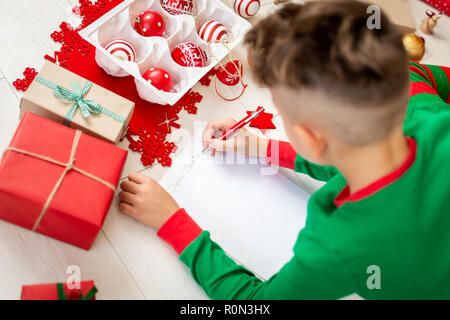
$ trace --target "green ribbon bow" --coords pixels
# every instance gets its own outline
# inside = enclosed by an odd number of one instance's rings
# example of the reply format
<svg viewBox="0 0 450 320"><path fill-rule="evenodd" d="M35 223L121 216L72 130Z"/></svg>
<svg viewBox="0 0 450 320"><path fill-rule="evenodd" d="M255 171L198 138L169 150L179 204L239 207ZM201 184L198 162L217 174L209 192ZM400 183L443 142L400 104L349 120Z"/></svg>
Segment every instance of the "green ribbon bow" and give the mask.
<svg viewBox="0 0 450 320"><path fill-rule="evenodd" d="M91 290L84 296L81 293L79 300L93 300L95 296L98 291L96 287L94 285ZM64 284L60 283L57 283L58 300L69 300L69 299L65 293L64 288Z"/></svg>
<svg viewBox="0 0 450 320"><path fill-rule="evenodd" d="M72 82L73 91L71 91L37 75L35 80L44 85L54 90L54 94L57 98L65 101L74 102L74 104L64 118L64 125L69 126L77 110L79 109L85 119L89 118L91 115L104 114L115 120L121 122L125 127L126 123L126 119L102 107L97 103L93 101L85 99L84 97L92 87L93 83L87 80L82 89L76 81Z"/></svg>

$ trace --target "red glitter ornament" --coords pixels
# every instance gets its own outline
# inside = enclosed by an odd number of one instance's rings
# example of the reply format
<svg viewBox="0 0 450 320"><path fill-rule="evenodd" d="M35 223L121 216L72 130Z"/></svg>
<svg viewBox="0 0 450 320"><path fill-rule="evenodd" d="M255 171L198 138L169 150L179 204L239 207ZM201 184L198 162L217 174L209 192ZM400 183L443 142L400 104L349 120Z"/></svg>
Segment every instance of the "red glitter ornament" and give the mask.
<svg viewBox="0 0 450 320"><path fill-rule="evenodd" d="M167 92L171 92L173 88L173 80L171 76L165 69L154 67L152 67L146 72L141 76L146 80L152 85L159 90L161 90Z"/></svg>
<svg viewBox="0 0 450 320"><path fill-rule="evenodd" d="M147 37L163 37L165 30L165 23L164 19L161 14L155 11L145 11L138 15L135 19L134 25L134 29L141 35Z"/></svg>
<svg viewBox="0 0 450 320"><path fill-rule="evenodd" d="M206 54L200 47L193 43L183 43L174 48L171 55L174 61L178 64L184 67L206 67L207 58Z"/></svg>

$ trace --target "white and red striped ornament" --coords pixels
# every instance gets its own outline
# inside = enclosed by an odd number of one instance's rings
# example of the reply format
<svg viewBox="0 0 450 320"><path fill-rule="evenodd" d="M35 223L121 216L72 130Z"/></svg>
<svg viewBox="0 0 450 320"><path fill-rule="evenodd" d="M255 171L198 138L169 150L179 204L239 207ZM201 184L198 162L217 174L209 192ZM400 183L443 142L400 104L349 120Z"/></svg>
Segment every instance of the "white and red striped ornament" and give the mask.
<svg viewBox="0 0 450 320"><path fill-rule="evenodd" d="M161 6L169 13L173 15L187 14L192 15L193 15L193 0L161 0Z"/></svg>
<svg viewBox="0 0 450 320"><path fill-rule="evenodd" d="M234 7L234 11L242 17L247 18L255 15L259 10L261 6L260 0L234 0L233 7Z"/></svg>
<svg viewBox="0 0 450 320"><path fill-rule="evenodd" d="M119 60L126 61L135 62L136 60L136 54L135 50L132 45L128 41L122 40L114 40L110 42L105 46L105 50Z"/></svg>
<svg viewBox="0 0 450 320"><path fill-rule="evenodd" d="M205 67L207 60L207 55L200 47L193 43L182 43L175 47L171 54L174 61L178 64L184 67Z"/></svg>
<svg viewBox="0 0 450 320"><path fill-rule="evenodd" d="M228 39L228 33L226 29L223 24L214 20L210 20L206 22L200 27L198 34L199 33L200 38L209 43L216 43L224 41Z"/></svg>

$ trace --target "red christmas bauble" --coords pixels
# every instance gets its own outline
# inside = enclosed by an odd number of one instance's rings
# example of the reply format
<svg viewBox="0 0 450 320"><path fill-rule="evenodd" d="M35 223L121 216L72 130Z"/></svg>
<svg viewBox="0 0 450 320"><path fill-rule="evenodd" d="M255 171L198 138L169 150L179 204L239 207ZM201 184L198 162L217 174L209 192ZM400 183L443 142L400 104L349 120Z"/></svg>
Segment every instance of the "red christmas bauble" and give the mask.
<svg viewBox="0 0 450 320"><path fill-rule="evenodd" d="M134 29L141 35L147 37L154 37L152 36L163 37L165 30L165 23L164 19L161 14L155 11L144 11L139 15L135 18Z"/></svg>
<svg viewBox="0 0 450 320"><path fill-rule="evenodd" d="M242 71L242 65L240 61L238 60L234 60L236 61L231 61L227 63L224 67L219 67L216 71L216 75L219 81L228 86L232 86L236 85L240 82Z"/></svg>
<svg viewBox="0 0 450 320"><path fill-rule="evenodd" d="M171 92L173 88L173 80L171 76L165 69L154 67L152 67L141 76L146 80L152 85L159 90L161 90L167 92Z"/></svg>
<svg viewBox="0 0 450 320"><path fill-rule="evenodd" d="M171 55L174 61L178 64L184 67L206 67L207 58L206 54L200 47L193 43L183 43L174 48Z"/></svg>
<svg viewBox="0 0 450 320"><path fill-rule="evenodd" d="M173 15L188 14L193 15L193 1L191 0L161 0L161 6L168 12Z"/></svg>

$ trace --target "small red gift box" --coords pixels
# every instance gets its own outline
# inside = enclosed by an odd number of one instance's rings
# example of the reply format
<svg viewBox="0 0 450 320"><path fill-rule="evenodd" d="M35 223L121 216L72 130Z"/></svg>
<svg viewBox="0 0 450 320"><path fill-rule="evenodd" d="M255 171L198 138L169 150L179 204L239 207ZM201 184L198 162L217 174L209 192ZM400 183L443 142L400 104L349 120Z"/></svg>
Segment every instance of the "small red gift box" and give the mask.
<svg viewBox="0 0 450 320"><path fill-rule="evenodd" d="M77 284L74 284L74 289L69 289L66 283L61 283L30 285L22 286L21 300L96 300L95 295L98 292L92 280L90 281L83 281Z"/></svg>
<svg viewBox="0 0 450 320"><path fill-rule="evenodd" d="M127 151L77 131L31 113L25 113L9 147L5 152L0 167L0 219L82 248L88 250L101 228L112 201L127 155Z"/></svg>

